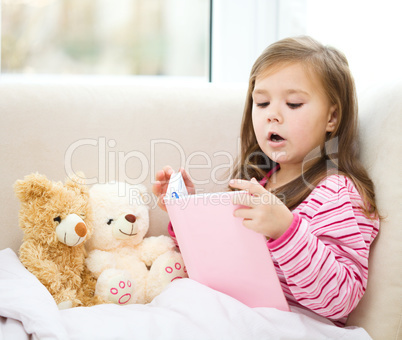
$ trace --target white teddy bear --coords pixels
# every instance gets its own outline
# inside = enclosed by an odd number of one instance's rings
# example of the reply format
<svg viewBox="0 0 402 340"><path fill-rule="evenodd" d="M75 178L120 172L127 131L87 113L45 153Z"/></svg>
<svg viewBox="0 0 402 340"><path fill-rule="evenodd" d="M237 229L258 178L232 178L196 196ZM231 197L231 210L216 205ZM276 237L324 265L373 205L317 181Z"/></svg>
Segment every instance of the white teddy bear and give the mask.
<svg viewBox="0 0 402 340"><path fill-rule="evenodd" d="M144 202L144 198L147 193L145 186L141 185L131 185L120 182L115 183L97 184L90 189L90 201L92 206L94 219L93 224L93 234L86 244L88 255L86 262L88 268L97 279L95 294L108 301L118 304L148 303L165 288L165 286L174 280L180 278L187 277L185 268L181 254L175 250L175 244L169 236L145 237L149 227L149 208Z"/></svg>

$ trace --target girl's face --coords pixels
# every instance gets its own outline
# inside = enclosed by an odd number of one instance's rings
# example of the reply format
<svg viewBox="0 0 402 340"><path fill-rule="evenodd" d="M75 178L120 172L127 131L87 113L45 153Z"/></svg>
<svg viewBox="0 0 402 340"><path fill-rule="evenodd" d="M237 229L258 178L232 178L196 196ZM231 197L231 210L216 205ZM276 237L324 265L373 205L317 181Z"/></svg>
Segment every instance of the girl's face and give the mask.
<svg viewBox="0 0 402 340"><path fill-rule="evenodd" d="M265 73L256 78L254 90L252 94L253 99L252 116L254 131L259 145L262 150L269 158L282 165L292 165L302 168L306 155L313 150L319 151L318 147L324 145L326 133L334 130L336 125L336 105L331 105L323 90L320 82L317 76L306 71L300 63L293 63Z"/></svg>

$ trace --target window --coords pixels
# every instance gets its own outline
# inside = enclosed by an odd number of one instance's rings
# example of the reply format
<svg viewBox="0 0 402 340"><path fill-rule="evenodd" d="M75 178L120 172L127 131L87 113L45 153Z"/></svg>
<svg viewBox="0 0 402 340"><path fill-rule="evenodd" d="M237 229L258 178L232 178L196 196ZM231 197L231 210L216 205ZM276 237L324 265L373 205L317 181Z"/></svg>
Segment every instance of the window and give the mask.
<svg viewBox="0 0 402 340"><path fill-rule="evenodd" d="M304 33L312 36L323 43L331 45L343 51L348 59L351 70L356 82L358 92L362 92L368 87L386 81L391 78L400 79L402 75L402 69L400 65L402 58L402 46L399 42L402 29L402 23L400 16L402 9L402 2L392 0L352 0L340 0L336 1L324 0L306 0L306 9L304 23Z"/></svg>
<svg viewBox="0 0 402 340"><path fill-rule="evenodd" d="M308 34L325 44L332 45L344 52L347 56L359 90L382 78L390 76L401 77L402 45L398 43L402 25L399 17L402 10L402 3L394 0L340 0L336 1L326 0L113 0L2 0L2 73L135 75L191 77L205 81L211 78L213 82L247 82L252 64L265 47L277 40L289 36Z"/></svg>
<svg viewBox="0 0 402 340"><path fill-rule="evenodd" d="M347 57L356 82L358 91L362 91L369 86L386 78L402 78L402 68L399 63L402 59L402 46L399 42L402 29L402 21L400 17L402 10L402 2L391 0L340 0L336 1L325 0L213 0L212 76L212 81L225 81L246 82L253 63L266 46L273 42L288 36L309 35L326 45L331 45L343 51Z"/></svg>
<svg viewBox="0 0 402 340"><path fill-rule="evenodd" d="M1 72L23 74L83 74L118 75L154 75L200 77L206 79L208 75L209 35L209 0L30 0L2 0Z"/></svg>

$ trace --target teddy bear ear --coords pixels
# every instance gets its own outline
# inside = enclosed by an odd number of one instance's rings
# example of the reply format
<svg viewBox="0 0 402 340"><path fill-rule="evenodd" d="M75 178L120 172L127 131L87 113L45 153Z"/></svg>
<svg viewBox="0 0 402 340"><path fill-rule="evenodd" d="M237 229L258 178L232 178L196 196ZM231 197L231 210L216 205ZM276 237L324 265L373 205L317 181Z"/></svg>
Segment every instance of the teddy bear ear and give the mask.
<svg viewBox="0 0 402 340"><path fill-rule="evenodd" d="M46 176L38 174L39 173L36 173L25 176L23 180L17 180L14 185L14 190L17 197L21 202L27 202L36 198L45 197L49 193L53 186L53 183L49 180L48 180Z"/></svg>
<svg viewBox="0 0 402 340"><path fill-rule="evenodd" d="M89 191L86 185L85 184L85 178L86 178L83 172L77 172L67 177L65 181L65 186L80 193L82 195L90 197L89 196Z"/></svg>

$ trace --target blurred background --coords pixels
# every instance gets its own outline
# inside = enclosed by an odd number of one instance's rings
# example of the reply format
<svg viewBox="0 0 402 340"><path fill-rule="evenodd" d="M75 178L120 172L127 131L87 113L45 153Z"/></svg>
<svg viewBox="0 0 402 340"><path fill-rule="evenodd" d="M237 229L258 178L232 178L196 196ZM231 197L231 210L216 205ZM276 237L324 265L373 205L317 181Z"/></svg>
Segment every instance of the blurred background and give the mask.
<svg viewBox="0 0 402 340"><path fill-rule="evenodd" d="M209 0L2 0L1 69L5 73L67 74L126 75L159 75L192 76L198 77L206 75L208 70Z"/></svg>
<svg viewBox="0 0 402 340"><path fill-rule="evenodd" d="M283 37L306 34L310 35L322 42L337 47L347 55L358 86L365 87L381 78L401 76L402 47L400 43L402 2L393 0L171 0L1 0L1 76L64 75L150 76L211 82L247 82L250 69L255 59L267 45Z"/></svg>

